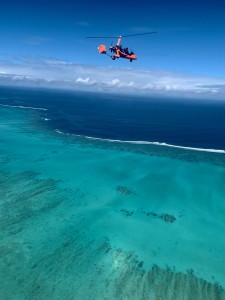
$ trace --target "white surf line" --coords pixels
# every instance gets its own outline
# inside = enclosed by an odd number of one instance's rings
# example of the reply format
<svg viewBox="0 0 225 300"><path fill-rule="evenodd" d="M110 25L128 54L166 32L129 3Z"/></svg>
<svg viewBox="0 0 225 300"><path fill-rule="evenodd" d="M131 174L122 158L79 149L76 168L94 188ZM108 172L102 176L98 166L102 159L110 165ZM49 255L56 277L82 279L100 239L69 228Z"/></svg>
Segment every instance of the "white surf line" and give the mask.
<svg viewBox="0 0 225 300"><path fill-rule="evenodd" d="M7 107L18 108L22 109L26 109L41 110L46 111L48 110L44 108L40 108L30 107L22 106L8 105L0 104L0 106Z"/></svg>
<svg viewBox="0 0 225 300"><path fill-rule="evenodd" d="M79 134L73 134L65 133L57 129L55 129L55 132L65 135L71 135L77 137L84 137L88 139L94 140L105 141L113 143L126 143L130 144L149 145L155 145L159 146L176 148L194 151L204 152L221 153L225 154L225 150L201 148L198 148L183 146L174 145L165 143L144 141L127 141L119 140L105 139L94 137L78 135Z"/></svg>
<svg viewBox="0 0 225 300"><path fill-rule="evenodd" d="M55 132L59 134L66 135L70 136L72 134L66 133L65 133L57 129L55 129Z"/></svg>
<svg viewBox="0 0 225 300"><path fill-rule="evenodd" d="M64 134L62 135L66 134L61 131L57 129L55 129L55 132L60 134Z"/></svg>
<svg viewBox="0 0 225 300"><path fill-rule="evenodd" d="M86 136L84 136L88 139L99 140L111 142L123 143L136 144L145 145L145 144L162 146L167 147L177 148L182 149L194 151L206 152L221 153L225 154L225 150L208 149L202 148L198 148L183 146L174 145L170 144L157 142L139 141L124 141L120 140L104 139L92 137Z"/></svg>
<svg viewBox="0 0 225 300"><path fill-rule="evenodd" d="M195 151L208 152L221 153L225 153L225 150L214 149L200 148L188 147L184 146L180 146L174 145L163 143L159 143L155 142L154 144L158 144L158 145L171 147L175 148L179 148L189 150Z"/></svg>

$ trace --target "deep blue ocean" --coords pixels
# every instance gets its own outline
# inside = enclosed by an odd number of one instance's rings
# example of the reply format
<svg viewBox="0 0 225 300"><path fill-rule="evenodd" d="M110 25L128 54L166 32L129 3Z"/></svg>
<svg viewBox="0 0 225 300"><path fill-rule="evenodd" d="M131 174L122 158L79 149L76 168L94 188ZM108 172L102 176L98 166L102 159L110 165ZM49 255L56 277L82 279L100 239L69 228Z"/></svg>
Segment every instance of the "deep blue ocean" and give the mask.
<svg viewBox="0 0 225 300"><path fill-rule="evenodd" d="M47 126L53 130L59 130L60 132L97 138L127 141L143 141L165 143L180 146L209 149L225 150L225 101L207 100L159 98L138 96L131 96L97 93L74 92L59 90L11 88L12 87L0 87L0 104L5 105L21 106L37 108L44 108L43 113L43 118Z"/></svg>

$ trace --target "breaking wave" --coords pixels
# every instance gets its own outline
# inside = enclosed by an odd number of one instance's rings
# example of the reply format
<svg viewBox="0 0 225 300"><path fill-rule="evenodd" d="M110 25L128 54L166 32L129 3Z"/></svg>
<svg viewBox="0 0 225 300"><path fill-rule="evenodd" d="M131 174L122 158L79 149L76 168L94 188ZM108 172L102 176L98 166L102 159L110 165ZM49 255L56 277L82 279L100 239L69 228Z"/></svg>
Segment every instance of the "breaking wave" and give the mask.
<svg viewBox="0 0 225 300"><path fill-rule="evenodd" d="M225 154L225 150L215 149L199 148L184 146L174 145L162 142L158 142L142 141L131 141L112 139L105 139L96 137L84 136L83 135L84 138L92 140L97 140L105 142L114 143L124 143L129 144L148 145L154 145L158 146L175 148L193 151L206 152L220 153ZM65 135L71 135L77 137L82 137L82 136L77 134L73 134L65 133L57 129L56 128L55 132Z"/></svg>
<svg viewBox="0 0 225 300"><path fill-rule="evenodd" d="M47 109L45 108L29 107L30 106L26 107L28 106L24 106L10 105L0 104L0 106L7 107L17 108L24 109L29 109L38 110L47 111Z"/></svg>

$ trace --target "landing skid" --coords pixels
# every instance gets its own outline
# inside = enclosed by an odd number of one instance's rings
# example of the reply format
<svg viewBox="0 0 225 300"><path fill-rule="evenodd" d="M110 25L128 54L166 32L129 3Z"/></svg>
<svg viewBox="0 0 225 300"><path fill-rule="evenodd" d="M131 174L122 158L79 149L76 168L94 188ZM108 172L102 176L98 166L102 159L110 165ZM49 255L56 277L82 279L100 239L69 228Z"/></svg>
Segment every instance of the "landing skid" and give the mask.
<svg viewBox="0 0 225 300"><path fill-rule="evenodd" d="M112 60L115 60L117 58L121 58L119 57L121 56L117 57L114 55L110 55L106 53L107 56L111 57ZM133 60L133 59L129 59L131 63Z"/></svg>

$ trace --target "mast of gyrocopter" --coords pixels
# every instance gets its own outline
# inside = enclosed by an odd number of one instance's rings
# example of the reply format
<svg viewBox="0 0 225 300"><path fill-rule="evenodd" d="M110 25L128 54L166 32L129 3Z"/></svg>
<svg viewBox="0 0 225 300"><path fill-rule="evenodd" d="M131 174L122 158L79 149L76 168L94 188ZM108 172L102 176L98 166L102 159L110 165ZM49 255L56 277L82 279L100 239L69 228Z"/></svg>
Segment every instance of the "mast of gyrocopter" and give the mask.
<svg viewBox="0 0 225 300"><path fill-rule="evenodd" d="M122 36L120 36L118 37L117 46L121 45L120 44L122 39Z"/></svg>

